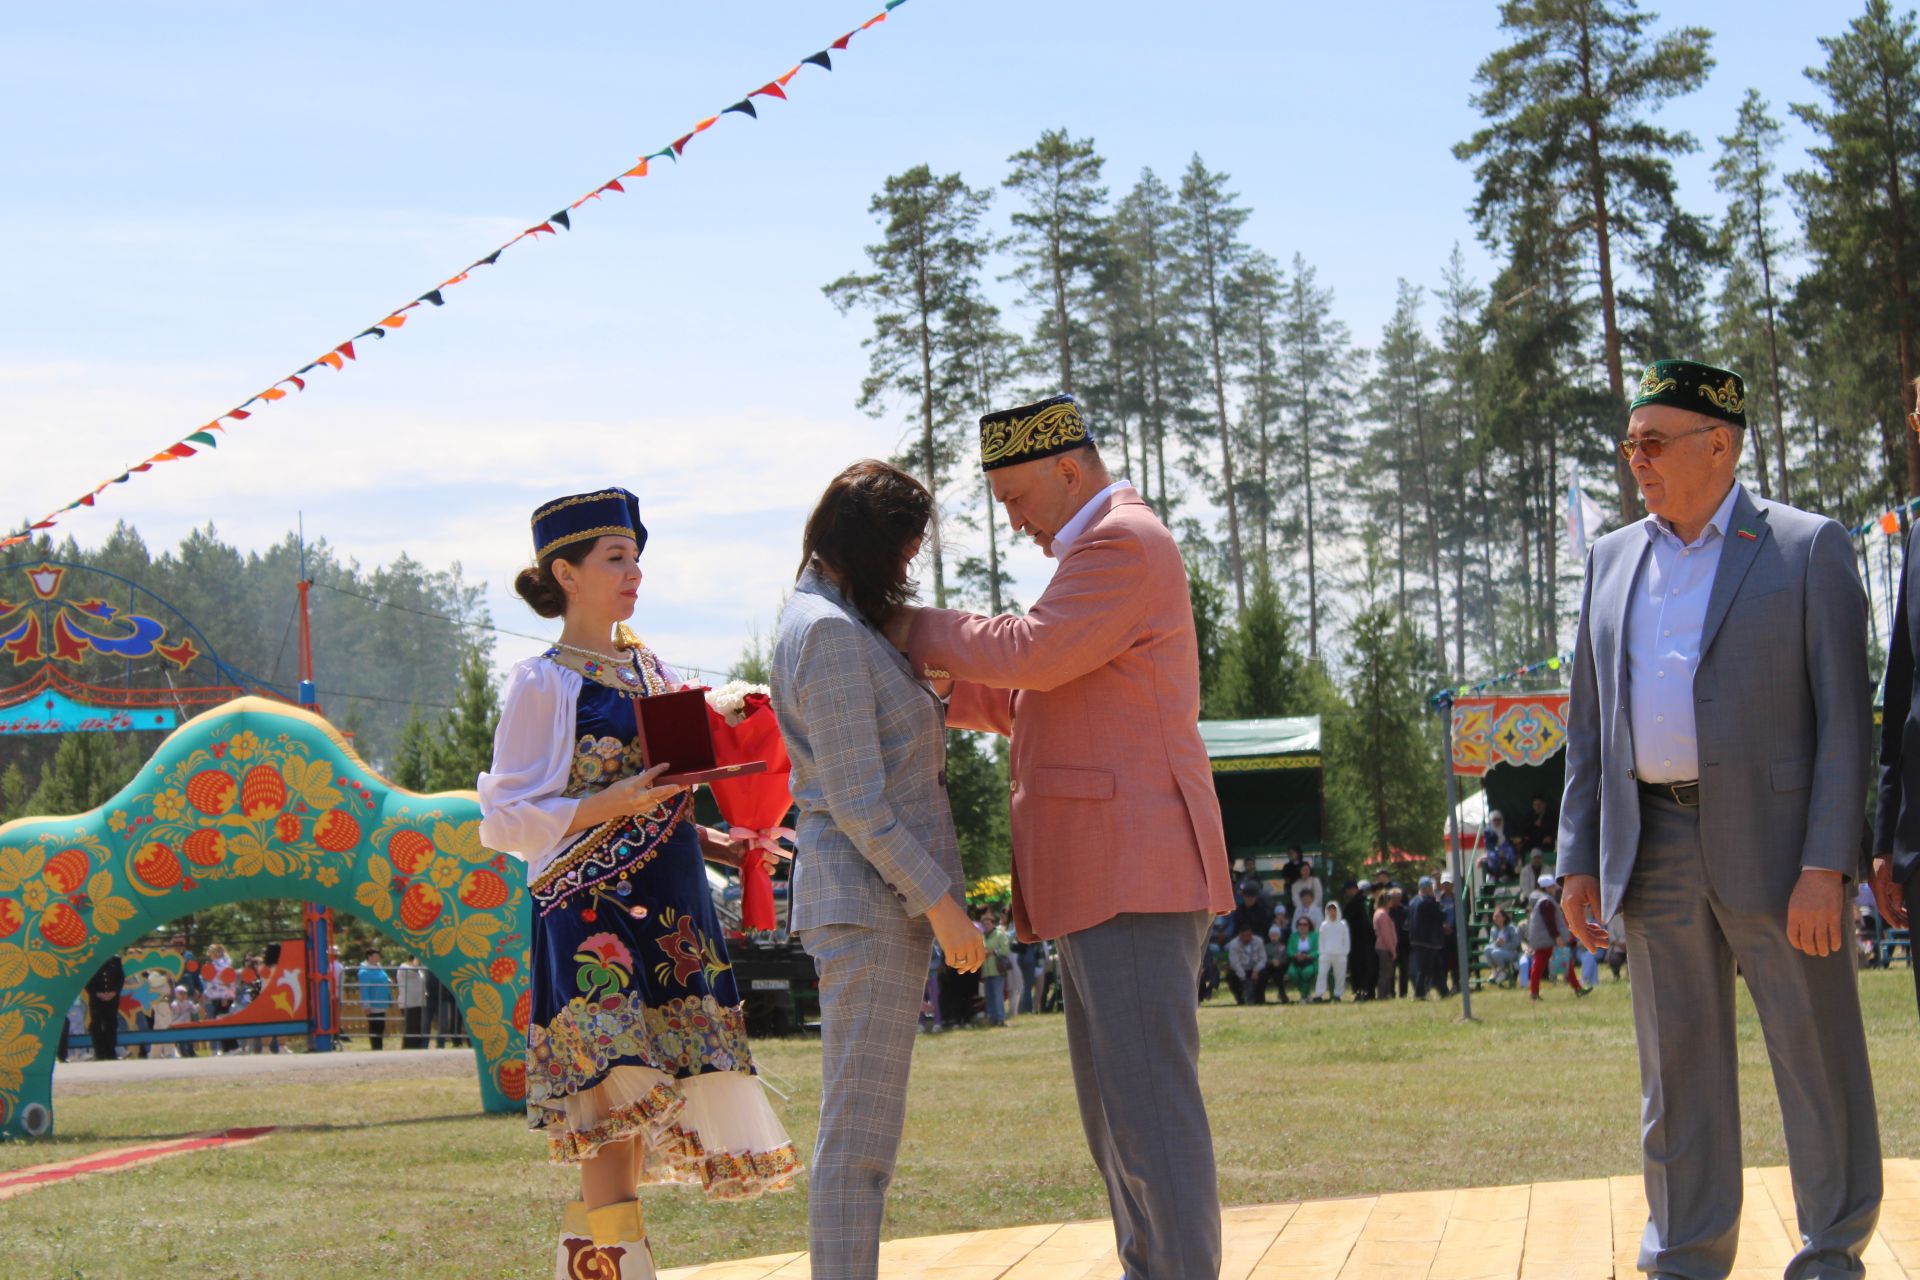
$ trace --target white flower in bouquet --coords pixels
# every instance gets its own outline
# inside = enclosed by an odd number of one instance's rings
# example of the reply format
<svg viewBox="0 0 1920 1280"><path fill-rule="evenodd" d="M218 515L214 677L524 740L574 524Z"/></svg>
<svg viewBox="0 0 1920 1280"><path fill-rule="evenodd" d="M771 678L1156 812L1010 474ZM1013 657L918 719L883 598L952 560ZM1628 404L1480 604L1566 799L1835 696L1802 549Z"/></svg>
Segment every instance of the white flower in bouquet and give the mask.
<svg viewBox="0 0 1920 1280"><path fill-rule="evenodd" d="M740 724L747 710L747 699L753 695L770 696L769 686L734 680L716 689L710 689L706 695L708 705L732 727Z"/></svg>

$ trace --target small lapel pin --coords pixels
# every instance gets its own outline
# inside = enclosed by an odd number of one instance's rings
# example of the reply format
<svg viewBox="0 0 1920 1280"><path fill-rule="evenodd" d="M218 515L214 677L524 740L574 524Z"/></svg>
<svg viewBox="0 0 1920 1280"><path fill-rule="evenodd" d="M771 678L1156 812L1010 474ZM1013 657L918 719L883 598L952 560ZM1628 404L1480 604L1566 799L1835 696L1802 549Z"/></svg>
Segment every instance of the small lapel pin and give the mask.
<svg viewBox="0 0 1920 1280"><path fill-rule="evenodd" d="M1757 541L1758 537L1757 533L1749 529L1743 528L1737 531L1739 537L1752 541Z"/></svg>

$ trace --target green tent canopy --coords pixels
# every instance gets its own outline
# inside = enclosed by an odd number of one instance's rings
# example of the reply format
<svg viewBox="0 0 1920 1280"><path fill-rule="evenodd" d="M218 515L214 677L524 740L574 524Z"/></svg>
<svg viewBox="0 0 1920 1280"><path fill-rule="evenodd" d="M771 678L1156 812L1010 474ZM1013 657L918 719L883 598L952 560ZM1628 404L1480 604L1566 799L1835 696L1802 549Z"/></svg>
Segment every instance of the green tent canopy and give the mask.
<svg viewBox="0 0 1920 1280"><path fill-rule="evenodd" d="M1256 860L1281 855L1294 843L1311 853L1321 850L1323 835L1322 783L1319 716L1202 721L1199 726L1209 757L1222 812L1229 857L1260 867Z"/></svg>

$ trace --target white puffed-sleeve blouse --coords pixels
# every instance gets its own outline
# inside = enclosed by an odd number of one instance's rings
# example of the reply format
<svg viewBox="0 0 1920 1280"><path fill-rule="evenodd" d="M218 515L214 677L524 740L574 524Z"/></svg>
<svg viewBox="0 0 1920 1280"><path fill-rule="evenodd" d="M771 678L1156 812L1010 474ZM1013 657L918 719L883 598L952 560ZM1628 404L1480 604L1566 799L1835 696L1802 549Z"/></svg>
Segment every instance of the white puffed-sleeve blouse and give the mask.
<svg viewBox="0 0 1920 1280"><path fill-rule="evenodd" d="M529 881L539 878L548 864L572 842L568 833L581 799L565 795L576 751L578 701L584 678L542 655L517 662L507 680L491 768L479 776L477 785L482 809L481 840L489 849L520 854L527 862ZM679 678L663 664L661 670L669 687L679 687Z"/></svg>

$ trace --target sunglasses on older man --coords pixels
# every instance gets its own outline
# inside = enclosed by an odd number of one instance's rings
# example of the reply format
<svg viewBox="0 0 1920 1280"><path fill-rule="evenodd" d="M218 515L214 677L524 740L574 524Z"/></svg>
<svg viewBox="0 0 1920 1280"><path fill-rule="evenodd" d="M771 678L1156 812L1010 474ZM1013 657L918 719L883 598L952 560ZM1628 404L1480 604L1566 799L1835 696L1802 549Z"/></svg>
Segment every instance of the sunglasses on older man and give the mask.
<svg viewBox="0 0 1920 1280"><path fill-rule="evenodd" d="M1617 443L1622 456L1631 464L1637 453L1643 453L1650 461L1661 457L1666 447L1675 441L1722 428L1723 424L1715 422L1667 437L1651 436L1639 439L1628 438Z"/></svg>

